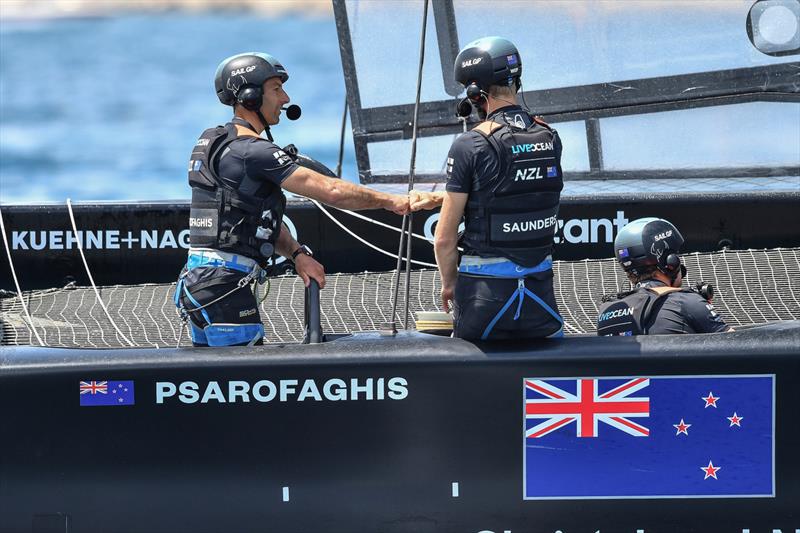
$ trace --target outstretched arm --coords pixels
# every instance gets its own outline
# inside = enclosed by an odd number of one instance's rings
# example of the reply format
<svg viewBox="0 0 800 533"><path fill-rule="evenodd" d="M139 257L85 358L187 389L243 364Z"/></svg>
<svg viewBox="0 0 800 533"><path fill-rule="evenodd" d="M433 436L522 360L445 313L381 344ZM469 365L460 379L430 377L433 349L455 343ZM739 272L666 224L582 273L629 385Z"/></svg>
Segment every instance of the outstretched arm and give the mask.
<svg viewBox="0 0 800 533"><path fill-rule="evenodd" d="M281 183L281 187L293 193L317 200L325 204L344 209L357 210L361 209L382 208L403 215L409 213L409 201L407 196L385 193L351 183L341 179L331 178L304 167L299 167Z"/></svg>
<svg viewBox="0 0 800 533"><path fill-rule="evenodd" d="M410 193L410 207L411 211L428 210L434 209L442 205L444 199L445 193L438 191L429 192L413 190Z"/></svg>

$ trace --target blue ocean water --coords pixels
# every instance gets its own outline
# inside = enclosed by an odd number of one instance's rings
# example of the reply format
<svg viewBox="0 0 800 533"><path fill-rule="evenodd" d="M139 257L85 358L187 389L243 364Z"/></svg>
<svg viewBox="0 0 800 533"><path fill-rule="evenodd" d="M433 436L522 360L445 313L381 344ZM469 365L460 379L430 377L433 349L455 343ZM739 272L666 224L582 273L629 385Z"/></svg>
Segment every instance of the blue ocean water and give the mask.
<svg viewBox="0 0 800 533"><path fill-rule="evenodd" d="M227 121L232 111L218 102L212 85L216 65L227 56L250 50L266 51L280 59L291 75L286 88L293 102L303 106L303 117L294 123L284 118L272 131L279 145L295 143L301 151L335 169L345 92L335 25L333 17L282 16L278 18L261 18L227 12L196 14L174 12L158 15L0 22L0 203L62 202L68 197L77 200L132 200L189 199L185 168L197 136L206 128ZM344 176L356 179L351 133L348 128Z"/></svg>
<svg viewBox="0 0 800 533"><path fill-rule="evenodd" d="M27 21L0 19L0 203L63 202L67 197L77 200L132 200L187 199L186 164L196 137L207 127L226 122L232 111L217 101L212 78L219 60L246 50L266 51L279 58L289 71L288 94L304 111L298 122L283 121L272 130L279 145L294 143L302 152L336 168L345 89L336 30L333 16L277 15L271 18L227 11L196 13L175 11L157 14ZM515 41L528 59L523 76L526 89L541 89L773 64L789 60L762 54L748 41L744 24L751 1L723 2L695 2L699 7L688 10L680 3L629 2L635 9L593 2L550 3L524 2L543 27L551 28L559 53L538 45L539 34L515 23L521 3L511 2L488 19L473 1L458 2L460 43L500 32ZM603 157L607 169L668 169L739 166L793 166L800 160L800 103L766 101L608 118L602 121ZM415 95L420 2L359 2L347 2L362 104L367 107L413 102ZM584 121L557 123L564 146L562 165L566 172L588 171L590 162ZM407 172L411 150L410 138L369 144L372 171L402 175ZM422 92L425 101L446 99L435 32L429 28ZM419 138L416 162L418 172L442 173L452 135ZM357 181L350 128L346 132L344 178ZM435 27L431 11L428 27Z"/></svg>

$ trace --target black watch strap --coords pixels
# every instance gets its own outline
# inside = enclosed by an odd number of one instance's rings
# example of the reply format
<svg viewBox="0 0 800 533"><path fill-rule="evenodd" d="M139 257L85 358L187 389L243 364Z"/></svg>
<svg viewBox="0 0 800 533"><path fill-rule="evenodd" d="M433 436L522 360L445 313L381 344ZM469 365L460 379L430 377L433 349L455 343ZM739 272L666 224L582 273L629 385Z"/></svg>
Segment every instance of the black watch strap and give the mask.
<svg viewBox="0 0 800 533"><path fill-rule="evenodd" d="M293 262L300 253L310 256L313 256L313 252L305 245L301 245L292 253L291 258Z"/></svg>

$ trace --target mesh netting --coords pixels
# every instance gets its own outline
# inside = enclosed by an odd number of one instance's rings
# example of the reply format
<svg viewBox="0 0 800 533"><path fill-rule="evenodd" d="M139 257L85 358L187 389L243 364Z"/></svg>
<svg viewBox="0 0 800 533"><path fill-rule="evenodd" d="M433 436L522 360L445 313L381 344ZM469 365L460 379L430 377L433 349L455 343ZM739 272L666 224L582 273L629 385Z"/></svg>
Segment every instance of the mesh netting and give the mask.
<svg viewBox="0 0 800 533"><path fill-rule="evenodd" d="M778 320L800 320L800 248L687 254L682 257L688 271L686 284L692 287L697 280L713 283L715 290L714 305L727 323L734 327ZM91 288L65 288L23 293L37 332L47 346L109 348L128 347L104 312ZM190 344L172 300L174 283L100 287L100 294L113 320L126 337L138 346L161 347ZM326 290L321 291L322 328L326 334L376 330L389 320L394 273L328 274ZM626 290L630 287L614 259L554 263L554 289L567 334L593 333L602 295ZM268 342L298 342L303 338L304 286L296 275L271 278L269 294L260 307ZM0 300L1 345L38 345L17 296ZM438 272L434 270L412 271L410 287L410 328L415 327L415 312L440 310ZM403 304L401 299L395 323L402 325ZM400 281L401 298L405 291L403 274Z"/></svg>

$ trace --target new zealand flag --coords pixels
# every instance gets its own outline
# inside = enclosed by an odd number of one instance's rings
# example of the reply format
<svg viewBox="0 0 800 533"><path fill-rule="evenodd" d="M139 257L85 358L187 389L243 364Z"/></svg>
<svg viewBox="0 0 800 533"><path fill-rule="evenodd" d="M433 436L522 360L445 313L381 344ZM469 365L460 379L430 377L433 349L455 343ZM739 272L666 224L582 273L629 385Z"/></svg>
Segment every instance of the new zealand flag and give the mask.
<svg viewBox="0 0 800 533"><path fill-rule="evenodd" d="M524 378L524 499L638 498L774 496L774 375L746 376L670 376L627 378Z"/></svg>
<svg viewBox="0 0 800 533"><path fill-rule="evenodd" d="M108 406L131 405L135 405L134 388L134 381L80 381L79 388L80 406Z"/></svg>

